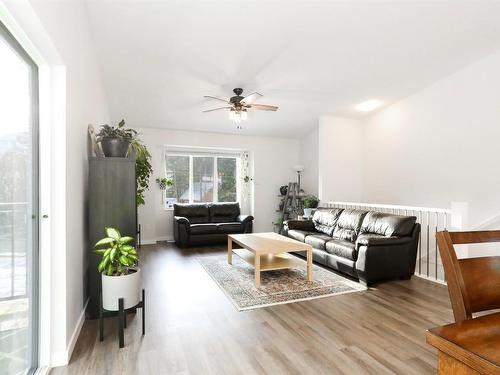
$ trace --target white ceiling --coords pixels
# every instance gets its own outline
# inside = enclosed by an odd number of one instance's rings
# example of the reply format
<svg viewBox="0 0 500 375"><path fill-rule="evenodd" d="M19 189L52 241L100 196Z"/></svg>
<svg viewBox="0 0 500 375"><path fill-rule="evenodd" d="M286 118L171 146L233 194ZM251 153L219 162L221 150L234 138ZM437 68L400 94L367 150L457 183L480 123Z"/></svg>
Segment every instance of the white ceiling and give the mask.
<svg viewBox="0 0 500 375"><path fill-rule="evenodd" d="M91 27L113 120L125 118L130 126L181 129L276 136L301 137L316 124L319 115L361 116L352 109L359 102L374 98L390 103L409 95L462 67L500 48L500 1L324 1L216 0L120 1L88 0L87 4ZM243 130L237 130L225 111L200 113L204 109L217 107L225 103L204 99L202 95L231 96L233 87L242 87L247 94L257 91L264 95L258 102L280 106L278 112L251 112Z"/></svg>

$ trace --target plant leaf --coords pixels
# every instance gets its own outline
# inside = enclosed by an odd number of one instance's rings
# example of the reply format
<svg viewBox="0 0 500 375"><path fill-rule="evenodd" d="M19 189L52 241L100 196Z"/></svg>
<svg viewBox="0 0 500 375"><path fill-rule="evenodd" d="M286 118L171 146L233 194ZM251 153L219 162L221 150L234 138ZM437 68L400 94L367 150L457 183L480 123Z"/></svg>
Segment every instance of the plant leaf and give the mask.
<svg viewBox="0 0 500 375"><path fill-rule="evenodd" d="M128 258L124 255L122 255L119 259L121 264L126 265L124 266L129 266L130 264L128 263L130 263Z"/></svg>
<svg viewBox="0 0 500 375"><path fill-rule="evenodd" d="M106 267L105 260L103 260L99 263L98 267L98 271L100 272L104 272L103 271L105 268Z"/></svg>
<svg viewBox="0 0 500 375"><path fill-rule="evenodd" d="M114 240L118 240L121 236L119 231L118 230L114 228L107 227L105 228L106 234L107 236L114 239Z"/></svg>
<svg viewBox="0 0 500 375"><path fill-rule="evenodd" d="M129 243L134 240L134 238L129 236L123 236L125 237L121 237L119 240L120 243L123 244Z"/></svg>
<svg viewBox="0 0 500 375"><path fill-rule="evenodd" d="M98 241L94 246L94 248L99 246L106 245L110 244L115 241L115 239L110 237L106 237Z"/></svg>

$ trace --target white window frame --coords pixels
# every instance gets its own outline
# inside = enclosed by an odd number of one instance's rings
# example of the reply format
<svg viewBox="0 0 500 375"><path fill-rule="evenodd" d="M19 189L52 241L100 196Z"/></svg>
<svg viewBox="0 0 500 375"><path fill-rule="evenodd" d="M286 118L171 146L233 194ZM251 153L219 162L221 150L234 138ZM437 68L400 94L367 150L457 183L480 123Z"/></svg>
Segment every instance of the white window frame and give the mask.
<svg viewBox="0 0 500 375"><path fill-rule="evenodd" d="M240 203L241 199L241 155L242 151L238 152L234 150L212 150L194 149L184 150L165 148L163 158L164 176L167 176L167 156L180 156L189 157L189 203L192 205L194 196L193 187L193 161L194 157L209 157L213 158L213 173L214 183L213 198L212 202L218 202L218 187L219 183L217 171L217 163L219 158L225 158L236 159L236 202ZM164 210L172 210L173 208L166 207L164 203ZM163 197L167 198L165 190Z"/></svg>

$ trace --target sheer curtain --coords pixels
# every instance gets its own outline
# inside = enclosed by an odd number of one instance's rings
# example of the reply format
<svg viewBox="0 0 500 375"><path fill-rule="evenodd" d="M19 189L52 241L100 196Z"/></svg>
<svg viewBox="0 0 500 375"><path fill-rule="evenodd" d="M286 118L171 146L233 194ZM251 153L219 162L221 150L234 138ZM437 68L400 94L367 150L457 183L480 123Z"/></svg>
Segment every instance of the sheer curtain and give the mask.
<svg viewBox="0 0 500 375"><path fill-rule="evenodd" d="M242 214L253 214L253 189L254 185L253 172L253 160L251 152L247 151L244 151L240 153L241 168L240 174L241 182L240 206Z"/></svg>

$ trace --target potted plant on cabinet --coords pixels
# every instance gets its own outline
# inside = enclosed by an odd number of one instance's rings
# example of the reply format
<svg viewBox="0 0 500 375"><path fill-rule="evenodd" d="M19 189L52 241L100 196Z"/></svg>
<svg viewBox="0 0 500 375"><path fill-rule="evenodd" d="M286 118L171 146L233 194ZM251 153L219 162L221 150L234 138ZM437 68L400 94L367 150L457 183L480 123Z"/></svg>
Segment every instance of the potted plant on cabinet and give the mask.
<svg viewBox="0 0 500 375"><path fill-rule="evenodd" d="M101 144L103 152L106 157L126 157L130 144L137 134L136 130L124 128L125 121L122 118L117 127L111 126L106 124L101 126L100 130L97 134L97 139Z"/></svg>
<svg viewBox="0 0 500 375"><path fill-rule="evenodd" d="M315 196L311 195L309 195L303 198L304 214L305 217L310 217L314 208L317 208L320 200Z"/></svg>
<svg viewBox="0 0 500 375"><path fill-rule="evenodd" d="M105 157L131 157L135 159L136 163L136 169L137 191L136 195L137 205L145 204L145 193L149 188L149 178L153 171L151 160L152 156L146 146L138 137L138 132L130 128L125 128L125 122L123 118L119 123L117 127L111 126L106 124L101 126L99 133L97 133L97 140L101 145Z"/></svg>
<svg viewBox="0 0 500 375"><path fill-rule="evenodd" d="M105 228L106 237L98 241L95 245L95 252L102 255L102 259L98 266L98 269L102 276L102 306L105 310L112 311L118 311L118 300L123 297L124 303L124 308L127 309L136 306L140 301L141 281L140 274L140 270L137 265L139 259L136 250L131 244L134 238L127 236L122 237L119 231L113 228Z"/></svg>

